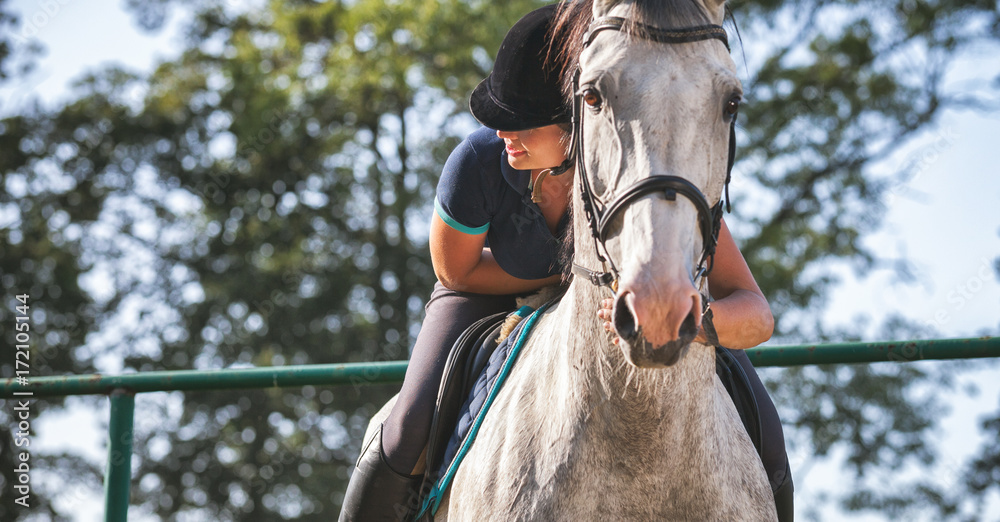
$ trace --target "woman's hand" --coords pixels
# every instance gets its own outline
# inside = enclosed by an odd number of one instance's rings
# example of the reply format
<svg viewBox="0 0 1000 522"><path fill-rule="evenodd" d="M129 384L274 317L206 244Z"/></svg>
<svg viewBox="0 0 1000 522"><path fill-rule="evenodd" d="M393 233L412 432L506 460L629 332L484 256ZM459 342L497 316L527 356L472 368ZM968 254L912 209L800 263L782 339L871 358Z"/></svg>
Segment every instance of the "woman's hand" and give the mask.
<svg viewBox="0 0 1000 522"><path fill-rule="evenodd" d="M620 338L616 335L614 335L614 330L612 322L612 312L614 299L608 298L601 301L601 308L598 309L597 314L598 318L603 321L603 327L606 332L612 333L613 337L612 343L616 345L619 344Z"/></svg>

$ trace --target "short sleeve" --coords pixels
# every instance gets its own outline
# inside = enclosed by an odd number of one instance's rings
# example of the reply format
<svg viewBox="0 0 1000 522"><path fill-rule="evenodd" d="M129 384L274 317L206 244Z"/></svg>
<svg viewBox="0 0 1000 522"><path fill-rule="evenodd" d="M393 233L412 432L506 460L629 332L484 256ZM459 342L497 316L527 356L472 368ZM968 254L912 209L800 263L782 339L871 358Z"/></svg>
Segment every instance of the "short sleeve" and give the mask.
<svg viewBox="0 0 1000 522"><path fill-rule="evenodd" d="M481 129L459 144L449 157L445 165L438 183L435 201L435 211L440 218L453 229L467 234L478 235L488 231L496 202L490 198L495 198L498 188L494 186L500 177L499 172L500 150L493 151L495 146L484 146L483 131ZM491 161L498 165L491 165ZM491 130L490 135L495 135Z"/></svg>

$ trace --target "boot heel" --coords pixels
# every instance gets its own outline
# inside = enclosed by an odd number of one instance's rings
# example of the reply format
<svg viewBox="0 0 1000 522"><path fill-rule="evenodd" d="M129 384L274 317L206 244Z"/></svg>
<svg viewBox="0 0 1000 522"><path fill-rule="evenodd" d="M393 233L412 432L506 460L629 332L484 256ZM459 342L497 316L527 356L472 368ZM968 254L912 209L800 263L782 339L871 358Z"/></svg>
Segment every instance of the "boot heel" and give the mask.
<svg viewBox="0 0 1000 522"><path fill-rule="evenodd" d="M382 447L382 427L380 426L361 452L347 489L339 519L340 522L405 522L413 516L415 511L414 501L423 478L422 475L404 475L396 472L387 464Z"/></svg>

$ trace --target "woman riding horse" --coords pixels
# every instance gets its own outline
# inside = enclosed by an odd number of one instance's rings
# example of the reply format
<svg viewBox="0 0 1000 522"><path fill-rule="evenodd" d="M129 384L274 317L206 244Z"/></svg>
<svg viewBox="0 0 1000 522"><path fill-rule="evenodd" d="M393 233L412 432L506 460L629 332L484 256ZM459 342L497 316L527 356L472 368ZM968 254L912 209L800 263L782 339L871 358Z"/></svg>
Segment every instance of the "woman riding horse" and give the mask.
<svg viewBox="0 0 1000 522"><path fill-rule="evenodd" d="M472 133L454 150L445 165L437 189L429 241L437 281L426 307L426 316L413 348L404 381L395 406L359 459L344 500L340 521L405 520L411 513L426 464L423 460L439 385L449 351L464 329L485 316L515 309L515 298L561 282L565 262L559 251L567 231L573 172L547 177L552 170L565 162L570 142L570 113L560 88L560 68L547 59L556 5L549 5L527 14L510 29L499 49L492 73L475 88L470 101L471 112L484 127ZM723 223L709 283L714 300L711 305L719 343L730 348L749 348L767 340L772 332L773 320L767 303L728 229ZM733 350L758 396L763 436L771 450L762 457L773 489L783 484L789 513L791 504L791 485L780 422L776 411L748 358L741 350ZM607 320L607 312L601 310L597 316ZM706 342L703 331L695 341Z"/></svg>

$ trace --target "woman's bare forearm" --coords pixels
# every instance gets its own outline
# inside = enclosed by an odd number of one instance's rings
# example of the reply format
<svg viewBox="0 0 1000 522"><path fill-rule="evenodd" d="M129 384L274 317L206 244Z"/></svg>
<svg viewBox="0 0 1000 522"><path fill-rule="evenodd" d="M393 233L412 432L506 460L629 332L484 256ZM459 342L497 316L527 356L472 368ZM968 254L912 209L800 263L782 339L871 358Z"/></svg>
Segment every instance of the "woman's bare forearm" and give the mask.
<svg viewBox="0 0 1000 522"><path fill-rule="evenodd" d="M735 349L744 349L756 346L768 340L773 332L773 317L766 301L761 295L749 290L736 290L725 297L711 303L713 322L720 344L725 347ZM705 341L703 331L696 340Z"/></svg>
<svg viewBox="0 0 1000 522"><path fill-rule="evenodd" d="M439 276L443 285L453 290L484 294L513 294L529 292L551 285L559 283L561 276L557 275L542 279L520 279L509 274L501 268L488 248L484 248L479 262L464 274L455 274L445 280Z"/></svg>

